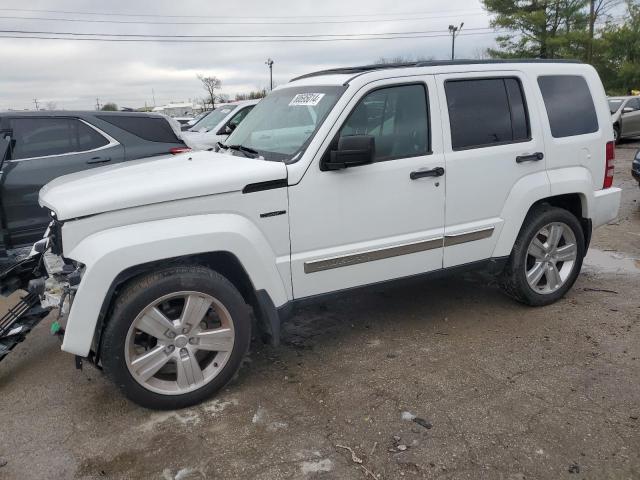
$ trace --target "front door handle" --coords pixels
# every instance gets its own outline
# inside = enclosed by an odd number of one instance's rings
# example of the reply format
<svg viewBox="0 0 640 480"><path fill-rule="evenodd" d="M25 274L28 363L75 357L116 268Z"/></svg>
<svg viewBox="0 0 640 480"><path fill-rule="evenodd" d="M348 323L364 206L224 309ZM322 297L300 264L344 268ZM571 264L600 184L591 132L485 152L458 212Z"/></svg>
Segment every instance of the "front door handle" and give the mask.
<svg viewBox="0 0 640 480"><path fill-rule="evenodd" d="M86 163L91 165L94 164L99 164L106 163L111 161L111 158L109 157L104 157L106 158L100 157L93 157L93 158L87 161Z"/></svg>
<svg viewBox="0 0 640 480"><path fill-rule="evenodd" d="M519 156L516 157L516 161L517 163L521 163L531 161L539 161L543 159L545 155L541 152L535 152L537 153L523 155Z"/></svg>
<svg viewBox="0 0 640 480"><path fill-rule="evenodd" d="M410 180L414 180L425 177L438 177L444 175L445 171L444 167L438 167L431 169L422 169L415 171L410 172Z"/></svg>

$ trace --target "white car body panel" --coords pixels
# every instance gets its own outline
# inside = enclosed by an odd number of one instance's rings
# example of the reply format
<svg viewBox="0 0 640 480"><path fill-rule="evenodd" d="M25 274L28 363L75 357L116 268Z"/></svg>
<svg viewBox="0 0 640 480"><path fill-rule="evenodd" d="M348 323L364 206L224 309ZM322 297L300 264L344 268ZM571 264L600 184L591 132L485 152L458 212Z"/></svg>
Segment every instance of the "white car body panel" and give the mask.
<svg viewBox="0 0 640 480"><path fill-rule="evenodd" d="M85 265L85 271L69 316L63 349L82 356L90 351L101 303L114 279L126 269L149 262L202 253L224 251L235 255L248 273L255 289L267 291L275 307L306 297L509 255L529 209L537 202L554 195L579 194L583 215L596 227L616 218L621 192L616 188L602 189L605 166L605 144L614 138L602 84L591 66L579 64L499 63L382 69L356 75L333 74L303 78L277 88L309 86L345 85L345 90L295 163L281 163L206 152L179 155L173 158L133 162L57 179L41 191L41 204L53 210L64 223L62 230L64 256ZM431 132L431 151L426 155L395 159L337 171L320 171L320 159L360 98L374 88L418 82L427 86ZM444 84L445 80L497 76L519 77L529 113L530 141L453 151ZM599 129L593 134L553 139L537 77L550 74L581 75L587 80L596 107ZM408 174L417 169L445 167L444 176L411 181ZM245 185L287 179L287 186L243 194ZM544 152L543 161L516 163L516 156ZM380 258L369 257L380 252L400 252ZM418 243L430 243L429 249L412 249ZM346 257L363 261L342 263ZM279 212L277 216L261 217L268 212ZM319 264L330 268L314 270Z"/></svg>
<svg viewBox="0 0 640 480"><path fill-rule="evenodd" d="M278 162L268 162L256 159L234 156L227 153L205 152L190 152L167 157L139 160L76 173L58 178L46 185L40 192L40 205L54 211L59 219L78 218L93 214L151 204L241 190L248 184L266 181L286 179L287 173L286 165ZM83 198L79 203L76 198Z"/></svg>
<svg viewBox="0 0 640 480"><path fill-rule="evenodd" d="M288 252L278 257L271 244L275 239L282 242L283 238L272 238L270 242L258 228L254 220L237 214L218 214L187 216L152 221L108 229L89 236L67 254L71 257L84 264L86 269L69 314L62 350L85 357L89 351L99 313L102 306L93 292L108 290L116 276L131 266L180 256L217 251L224 251L233 254L241 263L250 277L256 290L265 289L276 304L284 304L291 297L284 280L289 272L279 272L277 265L287 265ZM285 189L280 189L279 194L286 195ZM277 221L277 217L267 219Z"/></svg>

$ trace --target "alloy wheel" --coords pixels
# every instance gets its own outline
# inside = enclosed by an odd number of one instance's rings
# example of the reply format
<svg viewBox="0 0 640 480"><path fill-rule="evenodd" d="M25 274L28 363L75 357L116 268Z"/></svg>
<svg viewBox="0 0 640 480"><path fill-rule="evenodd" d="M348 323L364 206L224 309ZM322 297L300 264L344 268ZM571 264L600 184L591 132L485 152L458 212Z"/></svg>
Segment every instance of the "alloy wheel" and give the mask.
<svg viewBox="0 0 640 480"><path fill-rule="evenodd" d="M528 284L537 294L550 294L561 288L570 276L576 264L578 251L575 234L569 226L560 222L553 222L542 227L533 238L527 250L526 269L526 276Z"/></svg>
<svg viewBox="0 0 640 480"><path fill-rule="evenodd" d="M143 309L130 326L126 339L125 356L126 364L133 378L144 387L156 393L164 395L179 395L193 391L207 384L216 377L228 361L233 349L235 337L233 321L229 312L221 302L212 296L200 292L186 291L173 293L159 298Z"/></svg>

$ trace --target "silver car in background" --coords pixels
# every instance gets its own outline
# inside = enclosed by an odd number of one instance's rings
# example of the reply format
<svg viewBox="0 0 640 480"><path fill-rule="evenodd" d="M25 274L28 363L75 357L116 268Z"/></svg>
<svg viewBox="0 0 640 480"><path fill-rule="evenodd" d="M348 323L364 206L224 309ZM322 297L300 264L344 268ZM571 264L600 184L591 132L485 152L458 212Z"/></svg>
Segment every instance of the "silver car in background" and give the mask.
<svg viewBox="0 0 640 480"><path fill-rule="evenodd" d="M609 97L608 101L614 129L614 136L616 143L621 139L627 137L640 136L640 97L636 96L622 96L620 97Z"/></svg>

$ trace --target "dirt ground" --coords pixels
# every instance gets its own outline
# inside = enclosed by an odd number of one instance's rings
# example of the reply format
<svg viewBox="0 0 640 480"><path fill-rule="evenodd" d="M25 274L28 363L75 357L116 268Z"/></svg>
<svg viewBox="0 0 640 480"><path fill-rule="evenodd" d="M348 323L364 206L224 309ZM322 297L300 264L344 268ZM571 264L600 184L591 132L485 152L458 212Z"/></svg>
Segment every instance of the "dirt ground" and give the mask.
<svg viewBox="0 0 640 480"><path fill-rule="evenodd" d="M640 190L629 174L631 157L640 143L626 142L617 150L616 185L625 188L619 220L597 231L583 272L566 298L551 306L534 309L514 303L481 274L468 274L406 287L367 293L302 310L285 328L283 347L276 349L255 343L241 373L219 396L200 406L176 412L146 411L125 400L91 365L76 371L72 357L60 351L58 339L49 335L46 320L0 366L0 479L78 478L83 479L395 479L399 478L480 479L640 479L640 261Z"/></svg>

